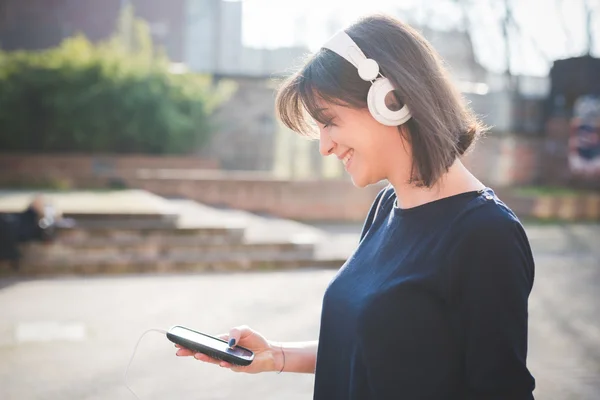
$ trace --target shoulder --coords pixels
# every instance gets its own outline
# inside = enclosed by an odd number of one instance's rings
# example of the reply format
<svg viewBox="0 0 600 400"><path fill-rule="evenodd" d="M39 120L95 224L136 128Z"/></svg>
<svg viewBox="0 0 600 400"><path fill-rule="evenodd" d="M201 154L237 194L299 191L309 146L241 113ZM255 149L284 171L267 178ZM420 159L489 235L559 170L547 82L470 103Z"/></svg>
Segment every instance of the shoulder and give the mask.
<svg viewBox="0 0 600 400"><path fill-rule="evenodd" d="M455 266L466 272L475 272L479 279L483 276L499 278L499 275L520 275L525 272L526 281L532 282L534 271L534 260L525 229L515 214L491 191L486 191L473 202L464 212L457 216L451 234L451 245L448 253Z"/></svg>
<svg viewBox="0 0 600 400"><path fill-rule="evenodd" d="M456 239L485 239L489 240L494 239L498 240L518 237L521 239L527 239L525 231L521 222L511 209L498 198L493 191L488 189L481 194L456 216L453 225L453 234Z"/></svg>

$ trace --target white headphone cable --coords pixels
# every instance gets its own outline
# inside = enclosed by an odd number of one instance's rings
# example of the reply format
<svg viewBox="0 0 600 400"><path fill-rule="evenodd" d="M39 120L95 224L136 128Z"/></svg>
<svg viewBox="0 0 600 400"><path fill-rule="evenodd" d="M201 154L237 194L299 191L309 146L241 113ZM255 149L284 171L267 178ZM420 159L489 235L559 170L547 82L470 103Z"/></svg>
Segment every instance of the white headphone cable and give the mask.
<svg viewBox="0 0 600 400"><path fill-rule="evenodd" d="M127 366L126 370L124 375L125 385L130 392L134 395L136 399L141 400L137 395L130 387L127 381L128 373L131 365L133 361L139 345L141 341L146 334L150 332L157 332L166 335L167 333L168 332L162 329L149 329L142 334L138 340L137 344L136 344L132 355Z"/></svg>

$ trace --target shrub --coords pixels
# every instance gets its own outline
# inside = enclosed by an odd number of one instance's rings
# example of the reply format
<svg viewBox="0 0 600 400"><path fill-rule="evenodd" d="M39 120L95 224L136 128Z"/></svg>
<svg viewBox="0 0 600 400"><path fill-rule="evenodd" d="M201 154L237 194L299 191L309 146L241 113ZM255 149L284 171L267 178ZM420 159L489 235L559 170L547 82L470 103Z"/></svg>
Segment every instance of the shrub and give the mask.
<svg viewBox="0 0 600 400"><path fill-rule="evenodd" d="M171 73L169 59L153 48L147 24L134 18L130 9L122 15L118 32L107 41L94 44L81 35L65 39L59 47L39 52L0 52L0 147L1 151L144 153L156 154L192 152L203 145L211 132L210 115L214 107L231 92L232 86L225 85L213 86L211 76L189 73L177 74Z"/></svg>

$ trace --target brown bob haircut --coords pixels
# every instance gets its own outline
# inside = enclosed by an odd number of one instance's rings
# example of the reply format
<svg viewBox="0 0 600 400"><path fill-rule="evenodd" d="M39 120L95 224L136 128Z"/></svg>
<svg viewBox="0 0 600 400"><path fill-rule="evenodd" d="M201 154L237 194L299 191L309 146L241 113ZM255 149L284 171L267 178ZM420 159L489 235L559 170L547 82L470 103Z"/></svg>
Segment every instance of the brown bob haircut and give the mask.
<svg viewBox="0 0 600 400"><path fill-rule="evenodd" d="M413 162L410 182L419 186L432 187L458 157L462 156L473 143L483 128L451 81L439 55L422 35L408 25L392 17L384 15L371 15L360 19L344 30L368 57L378 62L382 75L389 79L395 88L394 94L399 103L408 105L413 118L397 129L412 146ZM301 70L289 77L278 90L276 101L276 111L279 118L288 128L308 137L317 138L313 119L325 125L329 122L322 108L322 102L354 108L367 108L367 94L371 83L361 79L355 67L340 56L328 49L321 49L308 60Z"/></svg>

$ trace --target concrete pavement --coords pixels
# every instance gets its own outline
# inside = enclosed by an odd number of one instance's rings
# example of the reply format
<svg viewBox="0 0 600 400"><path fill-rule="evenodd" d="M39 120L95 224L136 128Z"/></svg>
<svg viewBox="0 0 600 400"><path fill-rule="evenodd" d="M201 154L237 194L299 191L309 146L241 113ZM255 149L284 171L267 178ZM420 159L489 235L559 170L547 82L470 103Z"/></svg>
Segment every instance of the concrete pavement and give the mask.
<svg viewBox="0 0 600 400"><path fill-rule="evenodd" d="M139 336L148 328L167 328L176 323L212 333L223 332L233 325L247 323L271 339L289 341L313 339L317 337L322 293L335 271L329 270L301 270L297 271L180 275L151 275L83 278L69 277L28 280L0 279L0 400L50 399L117 400L135 399L124 385L123 373ZM530 367L537 379L536 399L600 399L600 237L600 225L564 226L527 226L534 249L537 265L536 281L530 308ZM286 374L242 375L192 360L174 357L175 349L165 337L153 332L146 335L140 345L130 373L130 383L141 399L195 399L296 400L312 398L313 376ZM333 233L331 245L341 242L348 244L359 227L319 227Z"/></svg>

